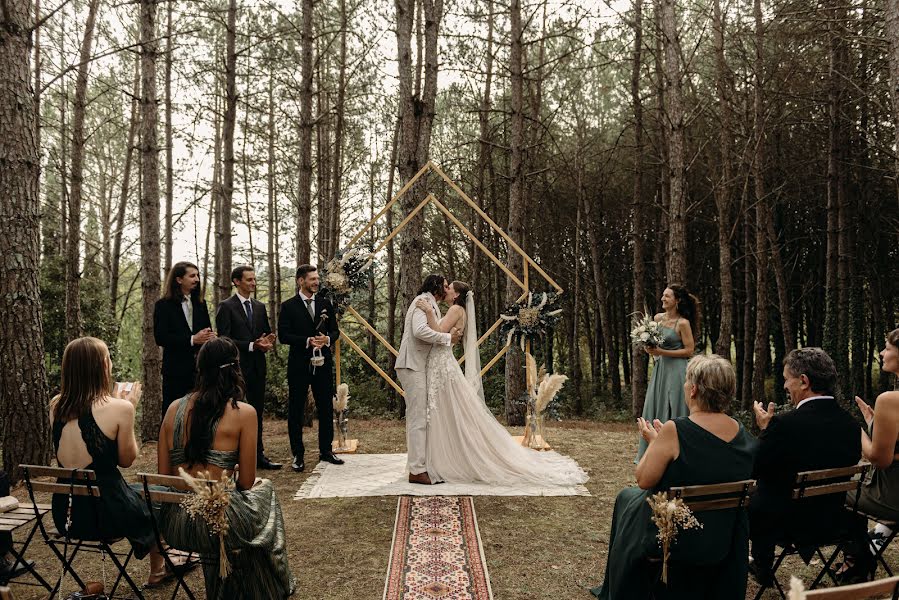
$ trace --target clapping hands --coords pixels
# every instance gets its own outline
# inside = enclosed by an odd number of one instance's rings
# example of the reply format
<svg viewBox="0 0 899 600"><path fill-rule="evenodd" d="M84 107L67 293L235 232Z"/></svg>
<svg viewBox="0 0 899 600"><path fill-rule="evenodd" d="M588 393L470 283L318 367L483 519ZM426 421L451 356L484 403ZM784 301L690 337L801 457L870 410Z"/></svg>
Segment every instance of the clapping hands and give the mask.
<svg viewBox="0 0 899 600"><path fill-rule="evenodd" d="M649 444L657 438L663 424L659 419L655 419L651 422L641 417L637 419L638 431L643 439Z"/></svg>
<svg viewBox="0 0 899 600"><path fill-rule="evenodd" d="M142 384L139 382L129 383L121 382L117 382L114 387L113 394L114 398L124 399L130 402L136 407L142 395Z"/></svg>
<svg viewBox="0 0 899 600"><path fill-rule="evenodd" d="M267 352L273 349L276 338L276 336L273 332L267 335L261 336L253 342L253 347L254 351Z"/></svg>
<svg viewBox="0 0 899 600"><path fill-rule="evenodd" d="M870 428L873 422L874 418L874 409L869 405L859 396L855 396L855 401L859 409L860 410L868 428Z"/></svg>
<svg viewBox="0 0 899 600"><path fill-rule="evenodd" d="M753 405L756 421L760 429L765 430L775 414L775 405L773 402L769 402L766 410L761 402L756 401Z"/></svg>

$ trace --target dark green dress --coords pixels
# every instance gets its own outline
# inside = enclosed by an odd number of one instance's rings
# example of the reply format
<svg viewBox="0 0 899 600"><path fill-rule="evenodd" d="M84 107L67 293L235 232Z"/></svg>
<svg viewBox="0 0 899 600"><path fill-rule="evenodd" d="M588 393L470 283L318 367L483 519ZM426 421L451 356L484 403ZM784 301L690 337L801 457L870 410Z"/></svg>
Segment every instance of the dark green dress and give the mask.
<svg viewBox="0 0 899 600"><path fill-rule="evenodd" d="M271 481L266 479L249 490L232 491L227 510L229 529L225 539L231 571L226 579L221 579L218 561L219 553L219 539L217 535L209 535L204 520L194 520L178 505L162 504L160 523L163 536L174 548L196 551L212 560L204 560L203 566L207 598L212 600L255 599L264 600L287 597L295 591L295 581L288 564L284 519ZM186 397L179 400L173 428L173 447L170 452L170 464L175 467L186 462L182 441L184 437L183 425L185 409L188 403ZM238 451L222 451L209 449L205 455L206 463L232 471L240 458Z"/></svg>
<svg viewBox="0 0 899 600"><path fill-rule="evenodd" d="M689 359L660 356L656 356L650 380L645 398L642 417L651 423L655 418L663 422L683 416L688 416L689 412L684 399L684 390L686 367ZM661 326L663 334L663 341L659 348L666 350L678 350L683 349L684 345L676 330L677 320L672 328ZM641 436L639 440L638 452L634 463L639 462L646 449L647 445Z"/></svg>
<svg viewBox="0 0 899 600"><path fill-rule="evenodd" d="M606 600L638 600L648 598L660 575L660 563L650 563L647 558L661 558L661 550L657 538L658 528L651 522L651 509L646 499L655 493L676 486L701 485L750 479L758 441L741 427L732 441L726 442L696 424L686 416L674 420L677 430L680 455L667 468L659 484L652 491L633 487L622 490L616 498L612 520L608 556L603 585L590 591L597 597ZM744 599L748 568L748 520L745 510L734 509L696 513L696 518L704 527L679 532L671 551L669 563L669 582L665 597L715 600Z"/></svg>
<svg viewBox="0 0 899 600"><path fill-rule="evenodd" d="M91 540L127 538L131 544L136 558L142 559L156 543L148 507L137 491L142 488L139 484L127 485L118 468L118 451L117 440L108 438L99 427L91 411L77 419L81 435L92 461L85 469L94 470L96 477L96 484L100 491L100 497L72 496L70 536L75 539ZM69 495L65 494L54 494L52 500L52 513L54 522L59 532L66 533ZM62 431L66 423L53 421L53 442L55 451L58 455ZM70 478L58 478L59 483L70 484ZM66 467L57 459L60 469Z"/></svg>

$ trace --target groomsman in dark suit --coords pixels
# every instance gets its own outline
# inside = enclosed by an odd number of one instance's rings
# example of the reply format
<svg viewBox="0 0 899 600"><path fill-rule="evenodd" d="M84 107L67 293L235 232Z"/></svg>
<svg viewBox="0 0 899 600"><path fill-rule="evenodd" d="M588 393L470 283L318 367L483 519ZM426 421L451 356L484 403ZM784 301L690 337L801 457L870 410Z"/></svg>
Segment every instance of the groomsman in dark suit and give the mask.
<svg viewBox="0 0 899 600"><path fill-rule="evenodd" d="M216 327L218 335L230 338L238 348L240 353L240 365L246 388L246 400L255 408L258 422L257 447L257 468L266 469L280 469L283 465L271 461L264 453L262 435L263 415L267 367L265 354L273 348L275 336L271 331L265 304L253 298L256 290L256 275L252 266L237 266L231 273L231 280L237 291L234 295L219 304L216 314Z"/></svg>
<svg viewBox="0 0 899 600"><path fill-rule="evenodd" d="M156 302L154 309L154 335L156 343L163 349L162 369L163 417L172 402L184 396L194 388L196 371L196 355L203 343L217 336L212 329L206 303L200 297L198 266L188 262L179 262L171 267L165 281L163 297Z"/></svg>
<svg viewBox="0 0 899 600"><path fill-rule="evenodd" d="M334 387L332 370L333 362L331 347L339 337L336 313L331 303L325 298L317 295L320 283L320 277L316 267L312 265L301 265L296 271L297 295L282 304L278 321L279 341L290 346L288 365L289 398L288 429L293 458L292 468L299 473L304 470L304 448L302 432L307 394L311 385L316 405L319 424L319 451L321 460L338 465L344 462L332 453L333 428L333 403ZM319 350L324 358L324 364L316 367L311 363L315 350Z"/></svg>

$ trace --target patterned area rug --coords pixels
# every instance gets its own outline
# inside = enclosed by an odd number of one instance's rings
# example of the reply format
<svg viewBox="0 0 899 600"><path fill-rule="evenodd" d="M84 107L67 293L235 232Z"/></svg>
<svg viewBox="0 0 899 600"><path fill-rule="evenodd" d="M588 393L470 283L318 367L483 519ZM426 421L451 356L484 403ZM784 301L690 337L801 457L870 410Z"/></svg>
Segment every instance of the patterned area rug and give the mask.
<svg viewBox="0 0 899 600"><path fill-rule="evenodd" d="M563 486L522 482L512 485L493 485L481 483L446 483L434 486L412 484L407 481L406 454L344 454L345 465L336 466L321 461L295 494L295 499L343 497L388 496L410 495L415 496L478 496L482 495L499 496L590 496L589 490L584 485Z"/></svg>
<svg viewBox="0 0 899 600"><path fill-rule="evenodd" d="M472 497L399 497L394 535L383 600L492 600L492 593L480 539Z"/></svg>

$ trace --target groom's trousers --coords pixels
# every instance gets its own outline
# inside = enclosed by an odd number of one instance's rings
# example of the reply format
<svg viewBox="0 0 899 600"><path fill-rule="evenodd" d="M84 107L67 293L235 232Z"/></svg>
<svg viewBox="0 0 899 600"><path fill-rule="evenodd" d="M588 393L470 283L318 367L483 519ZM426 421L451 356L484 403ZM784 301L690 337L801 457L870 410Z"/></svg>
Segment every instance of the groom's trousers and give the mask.
<svg viewBox="0 0 899 600"><path fill-rule="evenodd" d="M426 371L414 371L410 369L401 368L396 370L399 379L405 393L406 411L406 424L408 467L410 473L416 475L426 471L427 420L427 394Z"/></svg>

